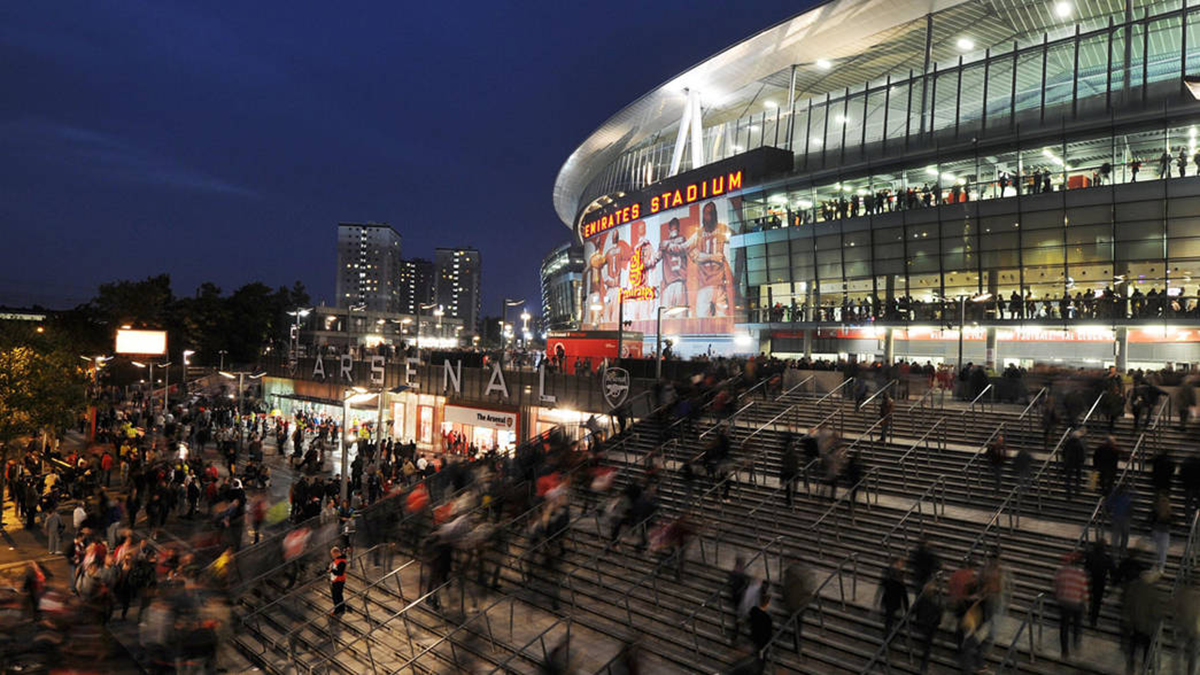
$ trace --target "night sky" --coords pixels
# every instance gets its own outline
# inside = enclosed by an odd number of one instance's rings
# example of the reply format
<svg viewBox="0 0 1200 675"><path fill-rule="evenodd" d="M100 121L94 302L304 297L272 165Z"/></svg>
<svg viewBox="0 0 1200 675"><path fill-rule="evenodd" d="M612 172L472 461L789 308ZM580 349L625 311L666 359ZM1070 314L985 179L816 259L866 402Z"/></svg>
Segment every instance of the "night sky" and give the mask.
<svg viewBox="0 0 1200 675"><path fill-rule="evenodd" d="M473 245L483 252L484 314L496 314L502 297L527 297L531 309L538 305L537 265L548 250L570 236L552 207L552 184L563 161L594 128L635 98L717 51L799 11L809 2L643 2L372 2L366 3L113 1L6 2L0 8L0 201L0 305L65 308L89 299L100 282L169 272L176 295L190 295L201 281L214 281L227 292L254 279L275 286L303 281L316 301L332 301L337 221L387 221L402 234L404 256L432 258L435 246Z"/></svg>

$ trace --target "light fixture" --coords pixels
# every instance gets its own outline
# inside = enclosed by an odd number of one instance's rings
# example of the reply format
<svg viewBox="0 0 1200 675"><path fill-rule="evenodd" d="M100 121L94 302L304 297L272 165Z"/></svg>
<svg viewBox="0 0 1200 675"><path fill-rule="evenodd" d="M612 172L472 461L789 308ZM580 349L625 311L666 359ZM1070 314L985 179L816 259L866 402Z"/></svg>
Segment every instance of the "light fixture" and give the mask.
<svg viewBox="0 0 1200 675"><path fill-rule="evenodd" d="M969 51L975 48L975 42L968 37L964 37L957 38L956 45L961 51Z"/></svg>
<svg viewBox="0 0 1200 675"><path fill-rule="evenodd" d="M764 108L771 109L775 109L778 105L772 100L767 100L763 102Z"/></svg>
<svg viewBox="0 0 1200 675"><path fill-rule="evenodd" d="M825 59L819 59L815 62L817 67L822 70L828 70L832 68L832 64L829 60Z"/></svg>
<svg viewBox="0 0 1200 675"><path fill-rule="evenodd" d="M1073 8L1070 2L1064 0L1056 3L1054 9L1055 14L1060 18L1067 18L1071 15Z"/></svg>
<svg viewBox="0 0 1200 675"><path fill-rule="evenodd" d="M849 120L849 118L843 114L839 114L835 116L835 121L839 124L846 124Z"/></svg>

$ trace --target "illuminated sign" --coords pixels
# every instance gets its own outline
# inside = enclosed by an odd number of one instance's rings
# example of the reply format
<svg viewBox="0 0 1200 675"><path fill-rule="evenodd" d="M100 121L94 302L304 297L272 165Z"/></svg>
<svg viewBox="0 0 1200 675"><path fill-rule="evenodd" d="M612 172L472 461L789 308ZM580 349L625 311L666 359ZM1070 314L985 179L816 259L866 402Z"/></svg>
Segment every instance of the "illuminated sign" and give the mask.
<svg viewBox="0 0 1200 675"><path fill-rule="evenodd" d="M653 287L646 285L645 263L642 258L643 249L639 247L632 257L629 264L629 280L632 287L620 290L620 300L649 300L657 297L657 290Z"/></svg>
<svg viewBox="0 0 1200 675"><path fill-rule="evenodd" d="M162 355L166 353L167 335L164 331L135 330L119 329L116 336L115 352L121 354L150 355Z"/></svg>
<svg viewBox="0 0 1200 675"><path fill-rule="evenodd" d="M643 196L641 200L614 210L605 215L585 223L581 227L582 238L589 238L623 224L638 220L645 214L653 214L683 206L702 200L742 189L744 184L744 174L741 168L711 176L670 190Z"/></svg>

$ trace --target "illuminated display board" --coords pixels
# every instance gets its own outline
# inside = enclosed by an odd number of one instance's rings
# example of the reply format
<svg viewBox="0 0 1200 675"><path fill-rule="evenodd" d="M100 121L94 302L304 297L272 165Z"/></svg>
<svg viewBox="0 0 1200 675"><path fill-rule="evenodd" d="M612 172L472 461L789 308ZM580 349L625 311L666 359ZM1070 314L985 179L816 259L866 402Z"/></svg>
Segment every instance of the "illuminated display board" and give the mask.
<svg viewBox="0 0 1200 675"><path fill-rule="evenodd" d="M161 331L119 329L116 336L115 352L119 354L148 355L162 355L166 353L167 333Z"/></svg>

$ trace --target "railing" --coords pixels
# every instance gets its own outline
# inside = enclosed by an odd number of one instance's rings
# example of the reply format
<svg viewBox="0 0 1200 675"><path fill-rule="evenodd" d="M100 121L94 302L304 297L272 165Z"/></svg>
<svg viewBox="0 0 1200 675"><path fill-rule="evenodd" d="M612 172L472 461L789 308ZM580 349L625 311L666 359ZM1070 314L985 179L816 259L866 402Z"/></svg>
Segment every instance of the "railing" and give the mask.
<svg viewBox="0 0 1200 675"><path fill-rule="evenodd" d="M1037 403L1048 391L1048 387L1042 387L1026 406L1016 421L1018 425L1025 419L1025 424L1026 444L1028 444L1028 439L1033 437L1033 416L1026 417L1032 409L1033 411Z"/></svg>
<svg viewBox="0 0 1200 675"><path fill-rule="evenodd" d="M1051 492L1051 488L1045 485L1044 475L1050 465L1060 453L1064 442L1073 431L1069 429L1062 434L1059 440L1043 462L1040 468L1024 486L1018 484L1017 489L1024 487L1018 506L1018 526L1019 520L1020 502L1030 486L1036 487L1036 503L1038 512L1042 513L1043 499L1044 493Z"/></svg>
<svg viewBox="0 0 1200 675"><path fill-rule="evenodd" d="M860 434L845 450L848 455L851 450L858 445L858 443L864 439L870 442L871 432L886 421L890 421L892 417L893 413L888 414L879 418ZM882 437L886 434L881 431L881 444L887 440Z"/></svg>
<svg viewBox="0 0 1200 675"><path fill-rule="evenodd" d="M740 401L743 397L747 396L759 388L765 386L769 382L769 378L765 377L762 377L759 382L741 393L735 398L735 402Z"/></svg>
<svg viewBox="0 0 1200 675"><path fill-rule="evenodd" d="M1027 634L1030 663L1036 663L1036 648L1041 645L1043 637L1045 602L1045 593L1039 593L1028 609L1024 618L1014 634L1005 653L1004 657L997 669L997 673L1006 672L1010 667L1015 668L1016 648L1020 641L1023 634ZM1036 641L1034 635L1034 629L1035 623L1037 628Z"/></svg>
<svg viewBox="0 0 1200 675"><path fill-rule="evenodd" d="M573 617L567 616L557 620L538 633L524 644L513 649L513 653L498 664L492 670L488 671L488 675L494 675L498 673L506 673L511 671L507 667L510 662L518 656L526 653L535 642L540 642L544 662L549 659L549 652L546 647L545 636L565 621L568 625L568 645L569 643L569 627L573 621ZM621 656L620 652L612 661Z"/></svg>
<svg viewBox="0 0 1200 675"><path fill-rule="evenodd" d="M945 499L947 476L943 474L937 477L914 502L900 519L884 536L879 542L881 547L887 549L889 557L893 557L892 543L898 530L903 535L903 545L906 550L911 548L912 543L909 531L909 520L914 512L918 515L920 534L925 535L925 514L923 505L926 500L931 501L931 511L934 522L938 522L941 516L945 515Z"/></svg>
<svg viewBox="0 0 1200 675"><path fill-rule="evenodd" d="M816 602L819 624L823 630L825 626L824 617L824 599L821 592L836 578L837 580L840 604L844 610L847 606L846 591L844 577L848 565L851 576L851 599L857 599L858 572L858 552L851 552L845 557L838 564L814 590L805 606L796 610L785 620L775 632L761 654L764 662L771 661L775 672L781 672L776 645L788 629L792 627L795 640L795 650L800 653L799 636L795 630L797 623L803 621L803 614Z"/></svg>
<svg viewBox="0 0 1200 675"><path fill-rule="evenodd" d="M972 468L976 462L982 457L986 455L988 448L992 442L1006 427L1006 422L1001 422L971 457L962 469L967 495L969 499L973 496L972 491L972 484L975 483L977 487L982 488L978 475L979 471L972 472Z"/></svg>
<svg viewBox="0 0 1200 675"><path fill-rule="evenodd" d="M779 401L795 390L814 379L815 375L810 375L780 394L774 401Z"/></svg>
<svg viewBox="0 0 1200 675"><path fill-rule="evenodd" d="M907 411L910 414L919 409L923 410L927 408L930 409L937 407L944 410L945 396L945 390L933 387L929 387L918 399L917 401L910 405ZM940 400L940 406L936 406L932 403L936 391L941 393ZM926 400L929 400L929 405L926 405Z"/></svg>
<svg viewBox="0 0 1200 675"><path fill-rule="evenodd" d="M839 408L831 412L824 418L815 424L812 428L814 432L829 423L835 416L839 418L838 425L838 437L844 437L844 408L839 406Z"/></svg>
<svg viewBox="0 0 1200 675"><path fill-rule="evenodd" d="M1173 581L1170 595L1173 600L1182 585L1189 583L1194 572L1193 566L1196 561L1198 528L1200 528L1200 510L1193 514L1193 516L1188 535L1181 558L1179 568ZM1142 675L1151 675L1160 671L1162 664L1162 653L1165 647L1164 640L1165 626L1168 622L1164 617L1159 623L1151 641L1151 645L1143 664ZM1182 640L1176 627L1176 622L1171 621L1177 660L1186 660L1189 656L1183 651L1189 648L1188 640ZM1169 607L1174 608L1175 603L1171 602ZM1180 670L1178 663L1176 673ZM1191 626L1188 630L1195 629Z"/></svg>
<svg viewBox="0 0 1200 675"><path fill-rule="evenodd" d="M1100 539L1102 526L1100 522L1104 504L1110 495L1102 493L1088 519L1084 524L1081 532L1076 542L1076 549L1082 549L1083 545L1092 539L1088 536L1094 529L1096 533L1095 539ZM1147 432L1143 432L1139 437L1126 463L1114 485L1114 492L1124 486L1131 468L1136 460L1142 467L1144 463L1144 442Z"/></svg>
<svg viewBox="0 0 1200 675"><path fill-rule="evenodd" d="M814 410L820 410L821 405L828 399L848 385L855 381L855 377L849 377L840 384L829 392L818 399L814 405ZM843 394L843 400L845 397L843 392Z"/></svg>
<svg viewBox="0 0 1200 675"><path fill-rule="evenodd" d="M718 602L727 589L722 585L715 590L698 605L692 611L680 624L680 629L686 631L689 627L693 638L694 649L699 653L700 648L696 621L700 612L714 602ZM782 542L786 535L780 535L761 547L745 563L747 570L762 556L766 580L770 582L770 566L766 556L770 547L774 545L780 546L780 559L782 563ZM726 633L725 612L718 609L718 616L722 633Z"/></svg>
<svg viewBox="0 0 1200 675"><path fill-rule="evenodd" d="M879 494L878 487L880 466L870 468L859 481L849 488L815 521L808 528L809 534L816 539L819 553L824 554L824 539L821 528L822 523L832 515L836 523L834 531L836 541L841 542L842 524L842 517L838 508L851 499L857 504L856 493L858 489L863 488L866 507L870 508L872 490L875 495L875 504L879 503ZM853 503L848 508L851 515L851 522L855 523Z"/></svg>
<svg viewBox="0 0 1200 675"><path fill-rule="evenodd" d="M476 621L482 617L485 621L489 638L494 652L497 647L488 612L502 603L506 602L510 603L510 643L512 639L515 615L515 604L518 600L513 596L504 595L447 632L434 642L425 647L387 675L394 675L412 666L414 670L429 672L426 668L415 667L416 662L442 644L449 642L453 664L457 672L463 672L463 666L459 664L453 636L457 633L466 629L468 625ZM543 663L549 658L544 639L545 633L565 620L567 624L566 637L567 651L570 652L571 622L570 617L564 617L557 620L546 629L542 631L536 639L542 639ZM503 663L507 664L510 660L518 656L524 656L524 649L515 649L505 646L513 652Z"/></svg>
<svg viewBox="0 0 1200 675"><path fill-rule="evenodd" d="M777 423L779 419L784 417L799 404L792 404L758 427L741 441L740 446L744 449L749 441L769 426ZM750 479L753 485L756 476L755 465L752 461L750 468Z"/></svg>
<svg viewBox="0 0 1200 675"><path fill-rule="evenodd" d="M1106 392L1101 392L1091 406L1081 422L1077 426L1076 428L1086 428L1092 415L1104 397Z"/></svg>
<svg viewBox="0 0 1200 675"><path fill-rule="evenodd" d="M910 627L914 611L921 594L925 592L922 588L901 619L893 629L884 639L879 647L865 666L859 671L860 675L871 673L876 664L882 660L885 672L891 673L890 652L890 647L901 630L905 630L908 659L911 665L913 652ZM934 575L933 580L936 585L940 586L943 574L940 569Z"/></svg>
<svg viewBox="0 0 1200 675"><path fill-rule="evenodd" d="M1000 523L1002 514L1008 511L1008 527L1010 532L1019 526L1020 512L1019 503L1022 495L1027 491L1029 483L1018 485L1011 489L1006 498L988 520L978 536L974 540L962 558L964 562L970 559L978 548L986 539L989 533ZM1069 434L1071 430L1066 430L1051 454L1052 458ZM1049 458L1043 465L1042 470L1049 464ZM1010 505L1015 507L1010 510ZM1013 505L1015 499L1017 504Z"/></svg>
<svg viewBox="0 0 1200 675"><path fill-rule="evenodd" d="M739 416L746 410L755 405L756 401L752 400L741 408L735 411L724 420L719 420L711 427L699 435L697 439L702 439L715 430L719 428L724 424L732 428L736 423Z"/></svg>
<svg viewBox="0 0 1200 675"><path fill-rule="evenodd" d="M941 433L937 437L936 444L940 452L944 453L946 449L946 430L942 425L946 418L938 418L936 422L911 444L910 448L897 459L895 463L901 470L904 489L908 490L909 468L905 460L919 448L931 434L940 429ZM930 445L926 442L926 468L931 467L932 455ZM919 462L919 455L914 461Z"/></svg>
<svg viewBox="0 0 1200 675"><path fill-rule="evenodd" d="M866 399L858 406L859 411L863 409L877 397L885 392L899 381L897 379L892 379Z"/></svg>
<svg viewBox="0 0 1200 675"><path fill-rule="evenodd" d="M980 393L973 398L965 409L960 414L961 428L965 438L968 432L969 426L973 427L978 425L978 412L986 412L986 404L982 400L985 394L992 391L994 400L994 387L990 382ZM968 422L968 415L971 417Z"/></svg>

